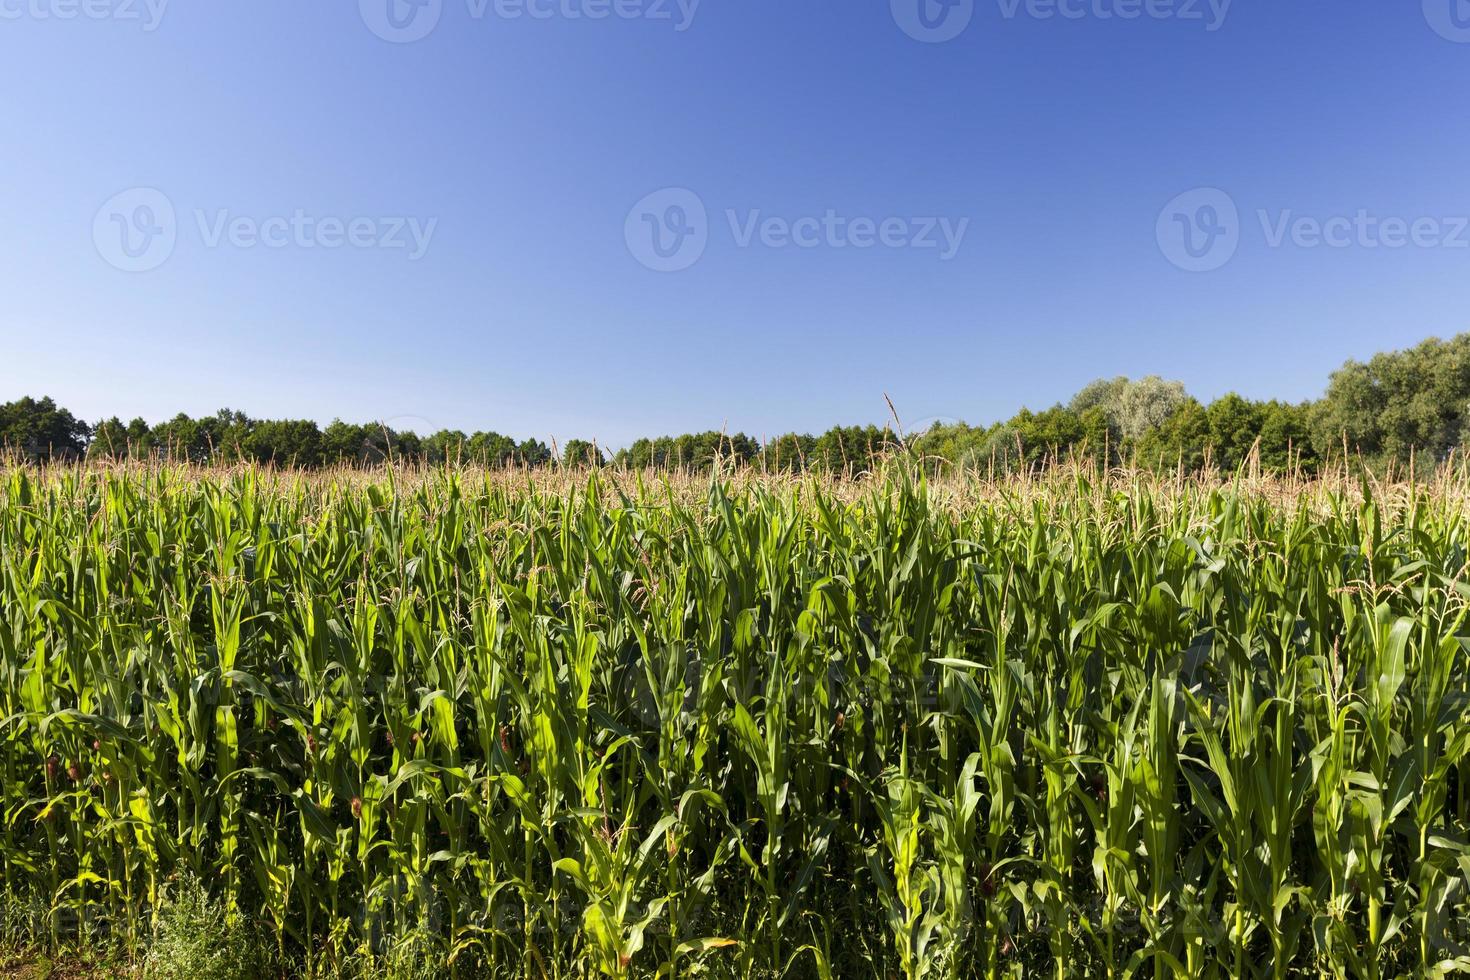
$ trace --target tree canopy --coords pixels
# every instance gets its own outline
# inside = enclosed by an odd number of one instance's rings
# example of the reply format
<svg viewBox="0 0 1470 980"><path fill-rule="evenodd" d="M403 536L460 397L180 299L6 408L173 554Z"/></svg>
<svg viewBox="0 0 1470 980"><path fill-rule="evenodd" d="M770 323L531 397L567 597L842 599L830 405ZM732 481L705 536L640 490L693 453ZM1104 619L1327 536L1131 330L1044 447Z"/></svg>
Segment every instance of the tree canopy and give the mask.
<svg viewBox="0 0 1470 980"><path fill-rule="evenodd" d="M183 414L156 424L112 417L89 426L49 398L23 397L0 406L0 448L34 459L151 458L198 463L249 462L295 468L416 461L434 465L457 462L491 465L707 469L721 459L781 472L860 473L900 445L936 466L950 464L1002 471L1034 467L1062 458L1195 470L1210 465L1229 472L1255 459L1264 470L1316 469L1324 460L1348 456L1376 467L1418 461L1437 464L1470 446L1470 333L1445 341L1434 338L1408 350L1379 354L1365 363L1350 361L1332 376L1323 399L1299 404L1252 400L1232 392L1206 404L1189 395L1182 383L1158 377L1101 379L1086 386L1068 402L1037 410L1024 408L1011 418L986 427L950 422L901 438L891 426L837 426L819 435L792 432L762 441L743 433L707 432L640 439L609 457L592 441L573 438L557 452L537 439L520 440L491 431L442 431L428 435L395 430L383 424L256 419L229 408L199 419Z"/></svg>

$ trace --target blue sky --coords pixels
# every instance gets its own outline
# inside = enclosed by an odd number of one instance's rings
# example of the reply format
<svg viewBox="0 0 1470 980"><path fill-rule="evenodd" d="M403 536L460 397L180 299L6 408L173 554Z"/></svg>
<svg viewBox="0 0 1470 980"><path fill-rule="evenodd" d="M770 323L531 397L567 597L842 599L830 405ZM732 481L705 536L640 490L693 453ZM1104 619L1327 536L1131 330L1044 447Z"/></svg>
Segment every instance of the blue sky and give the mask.
<svg viewBox="0 0 1470 980"><path fill-rule="evenodd" d="M921 0L831 0L431 0L421 9L393 0L345 0L0 0L0 399L48 393L86 418L205 414L225 405L258 416L366 420L622 444L640 435L727 427L760 436L885 419L887 392L907 422L949 417L984 423L1063 400L1095 376L1158 374L1182 379L1197 396L1314 397L1342 360L1465 330L1470 298L1470 106L1470 1L1197 0ZM650 249L656 229L672 258Z"/></svg>

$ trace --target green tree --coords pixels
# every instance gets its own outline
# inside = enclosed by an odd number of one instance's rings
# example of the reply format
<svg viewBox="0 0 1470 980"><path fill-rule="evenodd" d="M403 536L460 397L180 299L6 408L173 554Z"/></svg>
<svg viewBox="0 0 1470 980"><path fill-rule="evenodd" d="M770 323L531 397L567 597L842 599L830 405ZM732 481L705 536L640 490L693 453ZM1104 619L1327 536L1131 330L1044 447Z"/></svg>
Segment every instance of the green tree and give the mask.
<svg viewBox="0 0 1470 980"><path fill-rule="evenodd" d="M1214 464L1222 470L1229 472L1237 470L1251 454L1261 434L1265 414L1261 405L1231 392L1212 403L1206 411L1208 430L1208 444Z"/></svg>
<svg viewBox="0 0 1470 980"><path fill-rule="evenodd" d="M0 448L19 453L36 459L53 458L69 459L81 456L86 449L91 429L48 397L39 399L24 397L15 401L0 405Z"/></svg>
<svg viewBox="0 0 1470 980"><path fill-rule="evenodd" d="M1101 379L1091 382L1075 395L1068 407L1077 414L1096 408L1102 409L1106 415L1112 416L1119 410L1124 394L1133 383L1126 377L1121 376L1111 379Z"/></svg>
<svg viewBox="0 0 1470 980"><path fill-rule="evenodd" d="M1118 449L1114 458L1121 458L1123 447L1136 444L1151 432L1163 425L1190 399L1182 382L1166 380L1157 376L1149 376L1136 381L1123 377L1095 381L1084 387L1067 406L1074 414L1080 417L1091 411L1099 412L1106 420L1108 428L1107 444Z"/></svg>
<svg viewBox="0 0 1470 980"><path fill-rule="evenodd" d="M459 461L469 455L469 438L465 433L455 430L442 430L423 439L421 447L424 459L428 463L435 465Z"/></svg>
<svg viewBox="0 0 1470 980"><path fill-rule="evenodd" d="M1438 462L1466 443L1466 414L1470 407L1470 333L1446 341L1433 338L1409 350L1378 354L1367 363L1350 362L1333 375L1326 396L1314 412L1311 427L1314 446L1322 455L1340 454L1344 447L1374 463L1407 462L1413 455Z"/></svg>
<svg viewBox="0 0 1470 980"><path fill-rule="evenodd" d="M127 426L115 416L97 424L92 431L92 435L88 448L89 458L118 460L127 458L130 454L130 449Z"/></svg>
<svg viewBox="0 0 1470 980"><path fill-rule="evenodd" d="M764 446L761 455L762 465L771 472L799 472L805 470L816 453L816 438L808 434L789 433L773 440Z"/></svg>
<svg viewBox="0 0 1470 980"><path fill-rule="evenodd" d="M468 458L481 465L498 467L508 465L516 461L518 447L513 439L495 432L476 432L470 439L468 445Z"/></svg>
<svg viewBox="0 0 1470 980"><path fill-rule="evenodd" d="M1139 440L1164 425L1191 400L1183 384L1177 381L1168 381L1157 376L1149 376L1139 381L1130 383L1123 392L1117 408L1115 423L1125 441Z"/></svg>
<svg viewBox="0 0 1470 980"><path fill-rule="evenodd" d="M153 430L143 418L135 418L125 425L116 416L99 423L94 429L88 448L89 457L117 460L128 458L143 458L151 455L153 444Z"/></svg>
<svg viewBox="0 0 1470 980"><path fill-rule="evenodd" d="M833 473L855 473L871 470L878 460L898 444L897 436L890 427L867 426L833 427L815 440L812 466Z"/></svg>
<svg viewBox="0 0 1470 980"><path fill-rule="evenodd" d="M323 436L315 422L302 420L287 421L264 421L255 425L244 441L244 448L249 458L257 462L296 468L310 468L320 466L323 460Z"/></svg>
<svg viewBox="0 0 1470 980"><path fill-rule="evenodd" d="M1168 469L1182 466L1186 471L1197 471L1203 467L1211 436L1209 413L1196 399L1189 398L1160 424L1148 430L1135 444L1133 457L1140 466Z"/></svg>
<svg viewBox="0 0 1470 980"><path fill-rule="evenodd" d="M987 430L958 426L946 427L945 434L949 441L944 451L966 468L995 471L1001 473L1044 466L1052 462L1077 461L1111 464L1116 461L1118 448L1115 432L1102 406L1092 401L1087 408L1079 412L1068 406L1058 405L1039 413L1024 409L1008 421Z"/></svg>
<svg viewBox="0 0 1470 980"><path fill-rule="evenodd" d="M563 447L562 460L563 465L575 467L599 467L605 464L605 458L602 452L594 443L579 439L572 439Z"/></svg>
<svg viewBox="0 0 1470 980"><path fill-rule="evenodd" d="M1262 465L1267 471L1281 473L1298 466L1308 472L1315 472L1321 459L1311 440L1310 429L1312 403L1296 405L1273 401L1263 405L1260 439Z"/></svg>
<svg viewBox="0 0 1470 980"><path fill-rule="evenodd" d="M742 432L731 436L722 432L708 431L654 439L640 439L616 455L615 461L619 466L636 469L647 468L666 468L702 471L710 469L717 459L747 464L756 462L763 452L760 444Z"/></svg>
<svg viewBox="0 0 1470 980"><path fill-rule="evenodd" d="M388 462L414 462L423 458L425 452L422 439L415 432L395 430L383 423L349 424L335 419L322 433L323 461L329 464L377 465Z"/></svg>
<svg viewBox="0 0 1470 980"><path fill-rule="evenodd" d="M210 459L215 462L229 462L250 459L248 443L257 423L243 413L227 409L221 409L213 416L201 420L200 425L206 436L206 441L210 448Z"/></svg>
<svg viewBox="0 0 1470 980"><path fill-rule="evenodd" d="M168 459L185 462L206 462L212 450L207 431L199 423L184 413L180 413L173 418L154 427L151 432L151 440L160 453Z"/></svg>

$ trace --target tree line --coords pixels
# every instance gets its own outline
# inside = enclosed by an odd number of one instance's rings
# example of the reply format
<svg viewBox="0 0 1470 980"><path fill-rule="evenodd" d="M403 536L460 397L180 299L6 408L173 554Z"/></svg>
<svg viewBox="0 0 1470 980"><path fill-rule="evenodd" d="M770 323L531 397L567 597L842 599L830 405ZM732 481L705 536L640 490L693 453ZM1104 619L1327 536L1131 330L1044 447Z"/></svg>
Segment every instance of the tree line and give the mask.
<svg viewBox="0 0 1470 980"><path fill-rule="evenodd" d="M1068 402L1038 411L1024 409L1011 419L986 427L944 423L918 433L898 433L895 426L840 426L820 435L791 433L763 442L742 433L709 432L638 440L610 457L593 442L576 438L559 447L494 433L445 430L426 436L376 423L352 424L338 420L323 428L311 420L261 420L228 409L198 420L182 414L160 424L114 417L89 425L48 398L24 397L0 406L0 447L32 459L97 459L158 458L204 464L247 462L302 468L404 461L434 464L458 461L494 466L613 465L630 468L707 469L719 458L784 472L855 472L901 445L928 460L1006 471L1035 467L1055 458L1077 458L1113 465L1235 469L1253 457L1267 470L1315 470L1328 459L1348 454L1374 465L1441 462L1470 446L1470 333L1447 340L1431 339L1409 350L1381 353L1365 363L1350 361L1334 374L1322 399L1306 402L1255 401L1231 393L1206 405L1190 395L1182 383L1153 377L1092 382Z"/></svg>

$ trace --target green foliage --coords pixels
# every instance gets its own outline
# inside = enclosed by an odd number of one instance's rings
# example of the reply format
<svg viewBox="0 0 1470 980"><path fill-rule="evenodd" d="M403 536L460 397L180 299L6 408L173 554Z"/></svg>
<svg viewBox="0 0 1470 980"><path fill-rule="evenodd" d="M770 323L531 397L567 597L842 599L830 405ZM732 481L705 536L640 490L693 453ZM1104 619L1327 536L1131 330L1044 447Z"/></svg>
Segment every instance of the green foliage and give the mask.
<svg viewBox="0 0 1470 980"><path fill-rule="evenodd" d="M48 935L48 903L36 889L20 887L0 894L0 959L32 952L45 943Z"/></svg>
<svg viewBox="0 0 1470 980"><path fill-rule="evenodd" d="M1204 465L1212 434L1210 412L1193 398L1188 398L1157 426L1147 430L1131 444L1137 460L1143 466L1170 469L1181 467L1187 472L1196 471Z"/></svg>
<svg viewBox="0 0 1470 980"><path fill-rule="evenodd" d="M1312 421L1313 439L1321 453L1342 446L1376 460L1405 462L1416 452L1434 463L1467 446L1467 414L1470 410L1470 333L1447 341L1432 339L1410 350L1376 355L1366 364L1351 362L1333 376L1326 396L1317 407Z"/></svg>
<svg viewBox="0 0 1470 980"><path fill-rule="evenodd" d="M1252 402L1233 392L1211 403L1206 412L1206 442L1218 467L1228 472L1236 471L1245 463L1260 439L1265 416L1265 406Z"/></svg>
<svg viewBox="0 0 1470 980"><path fill-rule="evenodd" d="M153 912L152 934L143 970L144 980L254 980L262 974L265 965L259 940L246 925L211 898L197 879L187 877L176 884L165 888Z"/></svg>
<svg viewBox="0 0 1470 980"><path fill-rule="evenodd" d="M53 457L72 458L83 454L90 434L90 428L67 411L58 407L52 399L24 397L16 401L0 405L0 450L15 452L33 459Z"/></svg>
<svg viewBox="0 0 1470 980"><path fill-rule="evenodd" d="M358 479L154 469L20 469L0 480L0 892L42 896L30 928L54 946L90 927L147 954L154 976L241 976L251 947L312 976L670 977L1341 976L1431 975L1470 964L1470 645L1464 572L1470 532L1464 477L1427 489L1314 486L1294 496L1081 470L996 485L932 479L898 466L870 481L697 478L614 488L450 468Z"/></svg>
<svg viewBox="0 0 1470 980"><path fill-rule="evenodd" d="M322 448L324 459L335 463L364 464L376 464L392 460L398 448L397 433L383 425L358 425L346 423L338 419L327 426L322 435Z"/></svg>
<svg viewBox="0 0 1470 980"><path fill-rule="evenodd" d="M1121 378L1093 383L1081 391L1071 405L1070 410L1079 415L1091 408L1100 410L1106 418L1116 442L1137 441L1164 424L1189 398L1182 383L1150 376L1137 381Z"/></svg>
<svg viewBox="0 0 1470 980"><path fill-rule="evenodd" d="M308 421L264 421L254 424L240 445L248 459L256 462L298 468L318 467L323 461L323 437L315 423Z"/></svg>
<svg viewBox="0 0 1470 980"><path fill-rule="evenodd" d="M1034 413L1024 410L1000 430L995 441L996 450L1005 451L1007 441L1013 441L1019 456L1019 463L1026 468L1034 468L1050 459L1067 457L1100 459L1110 440L1116 442L1105 408L1095 407L1079 413L1058 406L1044 412Z"/></svg>
<svg viewBox="0 0 1470 980"><path fill-rule="evenodd" d="M816 438L810 435L791 433L771 441L763 449L760 464L771 472L802 472L818 459Z"/></svg>
<svg viewBox="0 0 1470 980"><path fill-rule="evenodd" d="M1376 471L1417 459L1431 467L1470 447L1470 336L1430 341L1408 351L1379 355L1366 364L1350 363L1335 375L1323 401L1299 405L1252 401L1232 392L1206 406L1189 396L1182 383L1151 376L1136 381L1121 377L1087 384L1069 403L1037 411L1026 409L995 426L937 425L902 440L889 426L836 427L818 436L791 432L763 444L746 435L709 432L637 440L610 460L621 468L707 472L726 461L774 473L808 472L854 476L875 471L889 455L905 447L934 471L958 468L999 474L1035 470L1068 460L1113 466L1128 463L1194 472L1208 465L1226 473L1256 464L1269 473L1316 473L1327 461L1360 460ZM227 409L201 420L182 415L156 426L110 418L90 429L50 401L25 399L0 407L0 446L31 458L161 458L180 462L228 464L244 461L301 469L340 465L369 466L402 462L440 465L449 462L499 467L546 467L560 462L601 466L609 460L591 441L571 439L558 459L550 447L535 438L521 442L494 432L442 431L426 437L376 424L355 425L336 420L322 431L312 422L257 420Z"/></svg>
<svg viewBox="0 0 1470 980"><path fill-rule="evenodd" d="M875 469L879 461L890 453L898 443L898 437L889 427L865 426L834 427L815 439L808 466L817 471L832 474L855 474Z"/></svg>
<svg viewBox="0 0 1470 980"><path fill-rule="evenodd" d="M151 455L153 446L152 429L144 419L136 418L126 424L116 417L98 423L93 432L87 448L89 457L114 461Z"/></svg>
<svg viewBox="0 0 1470 980"><path fill-rule="evenodd" d="M752 438L740 433L731 436L721 432L711 432L653 439L640 439L618 454L615 461L623 467L680 470L709 470L719 460L749 463L759 455L759 446Z"/></svg>
<svg viewBox="0 0 1470 980"><path fill-rule="evenodd" d="M1312 406L1308 404L1294 405L1273 401L1263 405L1259 438L1261 463L1270 472L1282 473L1298 467L1309 473L1316 472L1320 463L1331 451L1314 444L1310 432Z"/></svg>
<svg viewBox="0 0 1470 980"><path fill-rule="evenodd" d="M598 467L603 465L606 461L604 454L594 443L583 440L575 439L568 442L562 451L562 464L577 467Z"/></svg>

